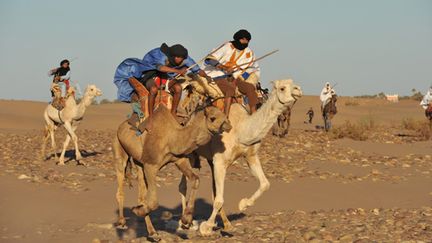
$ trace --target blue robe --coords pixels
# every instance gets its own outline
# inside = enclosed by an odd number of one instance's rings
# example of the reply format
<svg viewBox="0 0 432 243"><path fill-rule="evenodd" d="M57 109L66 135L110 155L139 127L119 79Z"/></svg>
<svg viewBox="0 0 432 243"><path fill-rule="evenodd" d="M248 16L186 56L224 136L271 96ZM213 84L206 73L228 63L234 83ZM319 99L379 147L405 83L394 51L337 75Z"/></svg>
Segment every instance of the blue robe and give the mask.
<svg viewBox="0 0 432 243"><path fill-rule="evenodd" d="M117 99L121 101L127 102L131 102L131 96L134 90L132 86L129 83L128 79L131 77L141 77L143 72L154 70L159 70L161 66L168 65L167 57L159 48L155 48L149 52L144 56L142 60L135 58L128 58L123 61L117 68L114 77L114 82L118 89L117 94ZM189 55L180 65L172 68L179 69L185 67L189 67L195 64L195 62ZM196 65L190 70L194 73L198 73L200 69L198 65ZM168 77L172 78L176 76L176 73L168 73Z"/></svg>
<svg viewBox="0 0 432 243"><path fill-rule="evenodd" d="M135 58L128 58L119 64L116 70L114 77L114 84L118 87L117 95L117 99L121 101L127 102L131 102L131 96L134 90L132 86L129 83L128 79L131 77L141 77L142 73L145 69L145 67L141 59Z"/></svg>

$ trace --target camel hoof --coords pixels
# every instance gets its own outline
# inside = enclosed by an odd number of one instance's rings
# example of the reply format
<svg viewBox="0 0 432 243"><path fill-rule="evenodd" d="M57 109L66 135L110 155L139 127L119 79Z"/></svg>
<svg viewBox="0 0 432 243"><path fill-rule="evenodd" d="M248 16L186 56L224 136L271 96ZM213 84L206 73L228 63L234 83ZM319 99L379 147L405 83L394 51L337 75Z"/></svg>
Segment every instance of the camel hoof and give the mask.
<svg viewBox="0 0 432 243"><path fill-rule="evenodd" d="M58 163L57 161L57 165L59 165L64 166L65 164L63 160L63 162L59 161Z"/></svg>
<svg viewBox="0 0 432 243"><path fill-rule="evenodd" d="M162 240L161 236L156 232L151 232L153 233L149 233L148 237L146 237L156 242L158 242Z"/></svg>
<svg viewBox="0 0 432 243"><path fill-rule="evenodd" d="M123 216L123 218L119 218L117 224L116 228L119 229L126 229L128 228L126 224L126 220Z"/></svg>
<svg viewBox="0 0 432 243"><path fill-rule="evenodd" d="M181 218L181 227L184 229L189 229L189 228L192 224L193 217L192 214L188 213L189 214L184 214Z"/></svg>
<svg viewBox="0 0 432 243"><path fill-rule="evenodd" d="M239 205L238 206L240 211L242 212L246 210L249 206L252 206L248 204L248 200L247 198L243 198L239 203Z"/></svg>
<svg viewBox="0 0 432 243"><path fill-rule="evenodd" d="M214 224L209 223L206 221L204 222L202 222L199 228L200 232L201 235L204 236L211 236L213 233L213 227L216 225Z"/></svg>

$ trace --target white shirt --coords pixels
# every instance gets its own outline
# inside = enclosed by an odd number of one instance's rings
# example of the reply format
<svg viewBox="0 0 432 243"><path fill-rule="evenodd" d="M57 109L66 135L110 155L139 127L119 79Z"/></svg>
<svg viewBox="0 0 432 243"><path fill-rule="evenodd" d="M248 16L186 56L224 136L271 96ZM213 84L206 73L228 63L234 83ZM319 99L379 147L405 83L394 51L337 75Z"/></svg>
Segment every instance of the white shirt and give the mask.
<svg viewBox="0 0 432 243"><path fill-rule="evenodd" d="M427 93L424 96L421 102L420 101L420 105L421 105L423 109L427 109L428 105L432 102L432 89L429 89Z"/></svg>
<svg viewBox="0 0 432 243"><path fill-rule="evenodd" d="M228 67L234 67L237 65L246 64L241 66L239 70L233 73L233 77L236 78L243 74L244 72L253 73L259 77L260 73L260 69L257 62L249 63L256 59L254 54L252 50L248 47L241 51L236 49L231 43L232 42L227 42L220 48L210 55L209 58L216 60L221 64ZM219 69L211 65L203 63L201 69L206 72L207 75L213 78L223 76L227 74Z"/></svg>
<svg viewBox="0 0 432 243"><path fill-rule="evenodd" d="M329 99L333 96L332 95L336 93L335 90L330 87L324 87L321 92L320 97L321 102L324 103Z"/></svg>

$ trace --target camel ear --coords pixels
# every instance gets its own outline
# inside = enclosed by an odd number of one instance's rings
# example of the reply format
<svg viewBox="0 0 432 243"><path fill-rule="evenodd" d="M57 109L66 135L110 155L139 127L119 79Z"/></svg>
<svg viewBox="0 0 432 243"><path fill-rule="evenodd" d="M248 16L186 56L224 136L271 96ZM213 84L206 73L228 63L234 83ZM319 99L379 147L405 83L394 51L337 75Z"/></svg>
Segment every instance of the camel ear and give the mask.
<svg viewBox="0 0 432 243"><path fill-rule="evenodd" d="M279 86L280 80L275 80L271 82L273 86L273 89L277 89Z"/></svg>

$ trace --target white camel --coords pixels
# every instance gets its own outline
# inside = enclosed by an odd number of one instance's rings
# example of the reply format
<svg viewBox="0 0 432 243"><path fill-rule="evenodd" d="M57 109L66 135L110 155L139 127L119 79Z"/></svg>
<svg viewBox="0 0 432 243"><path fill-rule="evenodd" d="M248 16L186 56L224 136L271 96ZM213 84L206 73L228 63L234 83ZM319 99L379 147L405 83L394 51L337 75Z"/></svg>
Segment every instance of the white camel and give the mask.
<svg viewBox="0 0 432 243"><path fill-rule="evenodd" d="M75 149L75 158L79 164L84 164L80 161L82 157L78 147L78 139L75 131L83 117L87 107L91 104L94 98L103 94L95 85L88 85L84 95L79 104L77 104L73 95L74 91L72 87L68 92L68 95L65 102L65 107L60 111L55 108L51 105L47 106L44 112L45 126L45 130L41 153L43 158L47 158L45 156L46 144L49 137L51 137L51 143L55 159L59 159L57 164L64 165L65 159L65 153L71 139L74 143ZM60 158L57 157L57 152L54 134L55 130L62 125L63 125L67 132L66 138L63 144L63 148L61 153Z"/></svg>
<svg viewBox="0 0 432 243"><path fill-rule="evenodd" d="M278 116L289 106L293 105L294 101L302 96L301 88L293 83L291 79L287 80L279 80L273 82L273 89L267 102L253 114L250 116L243 106L237 104L233 104L230 111L229 118L233 128L229 132L225 132L220 136L216 136L207 144L199 148L196 152L207 160L211 167L213 175L213 192L215 196L214 200L212 213L208 220L203 222L200 226L200 233L205 236L211 234L215 225L215 219L219 211L223 221L225 229L229 230L233 228L226 215L222 207L224 202L224 183L227 168L240 157L245 157L249 166L251 173L258 179L260 184L258 190L249 198L242 199L239 203L239 208L242 212L248 207L253 205L256 200L271 186L262 169L258 153L262 140L266 135L276 121ZM185 205L185 199L182 195L182 204Z"/></svg>

